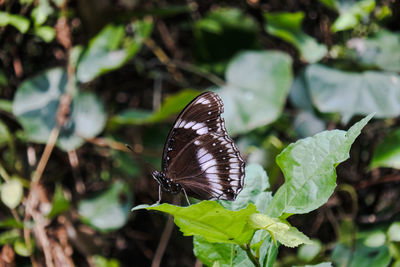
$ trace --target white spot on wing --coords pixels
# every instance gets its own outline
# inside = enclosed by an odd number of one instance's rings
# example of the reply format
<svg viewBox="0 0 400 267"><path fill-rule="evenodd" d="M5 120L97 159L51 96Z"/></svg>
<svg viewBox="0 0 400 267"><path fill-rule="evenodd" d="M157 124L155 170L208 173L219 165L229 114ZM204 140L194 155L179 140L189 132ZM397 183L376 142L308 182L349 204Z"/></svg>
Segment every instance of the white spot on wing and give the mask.
<svg viewBox="0 0 400 267"><path fill-rule="evenodd" d="M197 123L193 121L189 122L183 126L185 127L183 128L187 129L191 127Z"/></svg>
<svg viewBox="0 0 400 267"><path fill-rule="evenodd" d="M219 177L216 175L211 174L213 173L217 173L217 166L216 168L217 163L216 159L207 150L203 148L200 148L197 153L197 158L203 172L205 172L205 177L211 182L210 184L212 188L216 191L223 191L223 186L219 183L220 181Z"/></svg>

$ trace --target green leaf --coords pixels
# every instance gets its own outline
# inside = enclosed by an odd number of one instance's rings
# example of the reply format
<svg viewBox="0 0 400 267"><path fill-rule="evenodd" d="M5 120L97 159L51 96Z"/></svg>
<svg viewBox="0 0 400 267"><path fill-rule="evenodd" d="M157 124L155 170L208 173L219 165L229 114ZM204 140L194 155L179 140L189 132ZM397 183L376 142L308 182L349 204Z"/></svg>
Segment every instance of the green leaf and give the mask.
<svg viewBox="0 0 400 267"><path fill-rule="evenodd" d="M264 51L260 52L248 51L239 54L231 61L226 72L226 80L227 84L216 91L221 97L224 103L226 125L228 132L234 135L252 130L258 127L263 126L276 120L280 115L286 100L292 81L292 60L287 54L276 51Z"/></svg>
<svg viewBox="0 0 400 267"><path fill-rule="evenodd" d="M386 238L385 234L383 231L379 230L380 231L375 231L369 234L368 235L365 239L364 241L364 245L368 247L379 247L385 244Z"/></svg>
<svg viewBox="0 0 400 267"><path fill-rule="evenodd" d="M200 94L200 91L189 89L180 91L179 93L170 96L165 99L160 108L156 112L152 113L149 111L135 109L131 109L125 110L110 119L110 123L111 127L117 125L123 125L130 124L137 125L158 122L163 120L173 115L177 114L194 98Z"/></svg>
<svg viewBox="0 0 400 267"><path fill-rule="evenodd" d="M254 230L248 226L247 221L250 215L257 212L256 208L253 204L249 204L246 208L238 211L227 210L214 201L201 201L203 202L185 207L181 207L168 204L154 205L153 206L143 205L138 206L132 209L133 211L138 209L157 210L174 215L175 223L178 226L185 236L196 235L202 235L207 241L212 242L229 243L242 245L250 241L253 234Z"/></svg>
<svg viewBox="0 0 400 267"><path fill-rule="evenodd" d="M352 144L368 121L372 118L373 114L371 114L354 125L347 131L336 130L323 132L311 137L300 140L284 149L278 156L276 160L283 172L285 177L285 183L278 189L269 205L267 214L273 217L278 217L285 213L294 214L307 213L321 206L326 202L333 192L336 186L336 173L335 166L349 158L349 151Z"/></svg>
<svg viewBox="0 0 400 267"><path fill-rule="evenodd" d="M20 230L16 229L10 229L12 230L5 231L0 233L0 245L11 244L15 242L17 240L21 238L20 235Z"/></svg>
<svg viewBox="0 0 400 267"><path fill-rule="evenodd" d="M94 255L92 258L94 266L95 267L119 267L120 265L119 261L116 259L110 258L112 259L108 259L102 256L98 255Z"/></svg>
<svg viewBox="0 0 400 267"><path fill-rule="evenodd" d="M38 3L38 5L32 10L31 15L34 22L35 27L38 26L42 25L53 12L53 9L49 3L49 1L47 0L39 0Z"/></svg>
<svg viewBox="0 0 400 267"><path fill-rule="evenodd" d="M313 241L309 244L305 244L299 247L298 252L297 254L299 259L305 262L309 262L313 260L321 251L322 247L321 242L318 240L311 240Z"/></svg>
<svg viewBox="0 0 400 267"><path fill-rule="evenodd" d="M349 247L340 243L336 245L333 251L331 256L334 266L341 266L356 267L361 266L366 267L385 266L389 266L390 260L391 262L391 257L387 246L383 246L376 248L370 248L362 245L362 242L357 242L355 246Z"/></svg>
<svg viewBox="0 0 400 267"><path fill-rule="evenodd" d="M257 34L259 30L257 23L252 17L246 15L242 10L234 8L219 8L213 10L194 24L193 32L194 38L194 53L200 66L206 69L219 73L223 73L230 59L239 51L247 49L255 49L260 46L258 42Z"/></svg>
<svg viewBox="0 0 400 267"><path fill-rule="evenodd" d="M118 229L125 225L128 219L129 209L132 203L133 196L128 185L120 181L117 181L112 184L110 188L91 198L80 201L78 205L78 212L84 222L101 231L109 231Z"/></svg>
<svg viewBox="0 0 400 267"><path fill-rule="evenodd" d="M217 263L222 267L229 267L238 266L243 267L252 266L252 262L250 260L247 256L245 251L241 249L239 245L234 244L220 243L211 243L201 236L195 235L193 239L193 250L195 255L201 262L207 266L214 266L215 263Z"/></svg>
<svg viewBox="0 0 400 267"><path fill-rule="evenodd" d="M13 209L17 207L20 203L22 199L23 195L23 190L22 183L16 178L14 178L1 185L0 190L1 188L1 199L2 201L8 208Z"/></svg>
<svg viewBox="0 0 400 267"><path fill-rule="evenodd" d="M368 68L379 68L383 70L396 72L400 71L400 32L393 32L383 29L381 29L373 36L369 38L354 38L348 41L347 46L350 48L349 55L356 63Z"/></svg>
<svg viewBox="0 0 400 267"><path fill-rule="evenodd" d="M41 26L34 29L34 34L38 36L44 40L44 41L48 43L52 41L54 38L56 34L55 29L49 26Z"/></svg>
<svg viewBox="0 0 400 267"><path fill-rule="evenodd" d="M11 25L15 27L17 29L22 33L26 33L28 31L30 24L29 20L23 16L11 14L3 11L0 11L0 26L4 26Z"/></svg>
<svg viewBox="0 0 400 267"><path fill-rule="evenodd" d="M126 35L124 25L116 25L110 24L108 25L90 41L88 48L84 51L77 67L77 79L81 82L88 82L101 75L108 72L119 68L135 55L140 49L145 39L149 37L152 31L152 21L147 19L135 22L130 25L132 28L135 34L133 38Z"/></svg>
<svg viewBox="0 0 400 267"><path fill-rule="evenodd" d="M268 231L271 235L273 239L278 241L284 245L288 247L294 247L298 246L302 244L312 244L309 238L295 228L291 226L286 222L277 218L272 218L264 214L252 214L249 219L249 224L256 229L264 229Z"/></svg>
<svg viewBox="0 0 400 267"><path fill-rule="evenodd" d="M17 254L24 257L29 257L31 254L31 252L26 245L26 243L25 242L21 240L17 240L14 244L14 249Z"/></svg>
<svg viewBox="0 0 400 267"><path fill-rule="evenodd" d="M400 242L400 222L395 222L391 224L388 230L387 235L389 240L392 241L396 242Z"/></svg>
<svg viewBox="0 0 400 267"><path fill-rule="evenodd" d="M257 164L251 164L245 168L245 173L244 186L242 190L238 195L234 201L220 201L223 206L231 210L239 210L244 208L250 203L255 204L257 208L260 213L265 213L267 209L269 203L272 198L271 192L265 192L266 189L269 188L269 183L267 174L261 166Z"/></svg>
<svg viewBox="0 0 400 267"><path fill-rule="evenodd" d="M343 122L348 122L351 117L357 114L364 115L375 112L377 118L381 118L394 117L400 115L400 76L395 73L371 71L361 72L363 73L348 72L315 64L306 68L306 81L310 95L315 106L322 112L339 112L343 117Z"/></svg>
<svg viewBox="0 0 400 267"><path fill-rule="evenodd" d="M365 19L368 19L369 14L374 10L375 6L375 0L348 1L342 1L334 0L336 1L319 0L328 7L335 10L339 12L339 17L335 21L331 27L331 30L334 32L342 31L351 29L359 25L359 23Z"/></svg>
<svg viewBox="0 0 400 267"><path fill-rule="evenodd" d="M58 215L68 210L69 210L70 204L70 202L65 198L62 190L62 186L59 184L57 184L55 190L51 206L51 210L50 211L47 215L48 218L54 218Z"/></svg>
<svg viewBox="0 0 400 267"><path fill-rule="evenodd" d="M29 140L40 143L46 143L52 130L56 124L56 117L59 104L60 98L65 92L67 84L67 74L65 70L60 68L47 70L47 71L32 78L26 80L21 84L16 93L13 104L13 113L21 124L28 136ZM84 138L91 138L97 135L103 130L105 123L105 114L102 104L94 94L90 93L78 93L73 96L71 107L70 118L61 129L57 144L60 148L66 151L78 148L84 143Z"/></svg>
<svg viewBox="0 0 400 267"><path fill-rule="evenodd" d="M13 142L12 135L11 135L9 130L6 124L1 121L0 122L0 147L2 147L6 145L8 145L12 146L11 142L12 143Z"/></svg>
<svg viewBox="0 0 400 267"><path fill-rule="evenodd" d="M13 105L12 101L3 99L0 99L0 110L10 113L12 113L12 105Z"/></svg>
<svg viewBox="0 0 400 267"><path fill-rule="evenodd" d="M301 267L332 267L332 263L330 262L323 262L318 264L312 265L305 265ZM292 267L296 267L298 266L294 266Z"/></svg>
<svg viewBox="0 0 400 267"><path fill-rule="evenodd" d="M304 13L302 12L288 13L290 12L278 12L276 13L269 13L263 14L267 21L265 28L268 33L272 35L282 39L295 46L299 51L301 56L305 61L310 63L314 63L318 61L324 57L327 52L327 48L324 44L320 44L312 37L304 33L301 28L301 25L304 18Z"/></svg>
<svg viewBox="0 0 400 267"><path fill-rule="evenodd" d="M5 219L1 221L0 222L0 227L3 228L15 228L22 229L24 228L24 224L23 223L18 221L14 218L10 217L10 218ZM28 226L27 228L29 228Z"/></svg>
<svg viewBox="0 0 400 267"><path fill-rule="evenodd" d="M381 142L376 146L373 156L370 163L370 167L371 169L379 167L386 167L400 169L400 130L398 127Z"/></svg>

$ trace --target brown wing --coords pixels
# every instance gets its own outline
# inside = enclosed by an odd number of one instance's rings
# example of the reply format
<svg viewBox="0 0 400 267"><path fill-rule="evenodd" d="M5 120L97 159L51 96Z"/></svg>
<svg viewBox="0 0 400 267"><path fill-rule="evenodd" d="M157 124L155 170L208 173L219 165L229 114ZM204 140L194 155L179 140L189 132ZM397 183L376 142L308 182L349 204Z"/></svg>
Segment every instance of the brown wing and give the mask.
<svg viewBox="0 0 400 267"><path fill-rule="evenodd" d="M223 118L220 117L223 110L223 104L218 95L212 92L206 92L197 97L181 112L169 134L164 150L163 157L163 171L168 178L178 183L184 188L188 195L201 199L210 199L212 198L233 200L242 188L244 177L244 162L238 150L232 140L227 134Z"/></svg>

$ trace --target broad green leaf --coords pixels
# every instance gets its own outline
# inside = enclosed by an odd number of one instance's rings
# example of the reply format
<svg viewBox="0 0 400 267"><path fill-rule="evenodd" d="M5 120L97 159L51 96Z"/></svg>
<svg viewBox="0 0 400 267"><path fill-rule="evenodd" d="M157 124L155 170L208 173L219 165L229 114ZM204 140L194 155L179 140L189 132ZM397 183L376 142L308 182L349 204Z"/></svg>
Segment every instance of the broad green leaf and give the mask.
<svg viewBox="0 0 400 267"><path fill-rule="evenodd" d="M294 247L298 246L302 244L312 244L309 238L295 228L291 226L286 222L280 219L276 218L272 218L266 215L262 214L252 214L249 219L249 224L256 229L264 229L268 231L271 235L274 240L278 241L284 245L288 247Z"/></svg>
<svg viewBox="0 0 400 267"><path fill-rule="evenodd" d="M321 242L318 240L310 240L313 241L309 244L305 244L299 247L297 254L299 259L305 262L309 262L313 260L321 251L322 247Z"/></svg>
<svg viewBox="0 0 400 267"><path fill-rule="evenodd" d="M11 179L5 183L1 184L0 188L1 190L1 199L2 201L8 208L13 209L17 207L20 203L22 199L23 195L23 190L22 183L17 178L13 178Z"/></svg>
<svg viewBox="0 0 400 267"><path fill-rule="evenodd" d="M92 258L94 266L95 267L119 267L120 265L119 261L116 259L110 258L112 259L108 259L102 256L98 255L94 255Z"/></svg>
<svg viewBox="0 0 400 267"><path fill-rule="evenodd" d="M246 252L241 249L239 245L234 244L220 243L211 243L201 236L194 236L193 241L193 250L196 257L201 260L201 262L207 266L213 266L216 262L222 267L236 267L238 266L243 267L252 266L252 263L248 257L247 258Z"/></svg>
<svg viewBox="0 0 400 267"><path fill-rule="evenodd" d="M159 109L153 113L149 111L134 109L130 109L122 111L121 113L111 118L110 123L111 127L115 125L136 124L142 124L158 122L163 120L171 116L179 113L190 101L202 92L190 89L186 89L179 92L166 98Z"/></svg>
<svg viewBox="0 0 400 267"><path fill-rule="evenodd" d="M259 47L257 36L259 29L256 21L251 17L244 14L242 10L234 8L219 8L213 10L194 24L193 32L194 38L194 51L198 64L204 68L219 73L223 73L230 59L238 52L242 50L255 49Z"/></svg>
<svg viewBox="0 0 400 267"><path fill-rule="evenodd" d="M400 242L400 222L395 222L391 224L388 230L387 235L389 240L392 241L396 242Z"/></svg>
<svg viewBox="0 0 400 267"><path fill-rule="evenodd" d="M357 267L361 266L366 267L385 266L389 266L390 260L391 262L391 257L387 246L383 246L375 248L370 248L362 245L362 242L357 242L355 246L349 247L340 243L337 244L334 249L331 257L333 262L335 266L340 266Z"/></svg>
<svg viewBox="0 0 400 267"><path fill-rule="evenodd" d="M110 188L91 198L85 199L79 202L78 207L78 212L84 222L101 231L109 231L118 229L125 225L128 219L129 211L133 197L131 190L128 185L120 181L117 181L112 184Z"/></svg>
<svg viewBox="0 0 400 267"><path fill-rule="evenodd" d="M400 32L392 32L387 30L381 29L373 36L369 38L354 38L348 41L347 45L350 49L350 53L353 52L351 55L347 55L353 58L356 63L369 68L379 68L383 70L396 72L400 72Z"/></svg>
<svg viewBox="0 0 400 267"><path fill-rule="evenodd" d="M306 69L306 81L310 95L315 106L322 112L338 112L343 116L342 120L347 123L352 116L357 114L364 115L375 112L377 118L381 118L394 117L400 115L400 76L395 73L371 71L366 71L361 73L347 72L317 64L311 65Z"/></svg>
<svg viewBox="0 0 400 267"><path fill-rule="evenodd" d="M231 61L225 74L227 84L216 91L221 97L224 102L224 115L228 132L233 135L249 131L272 122L279 117L286 100L292 81L292 60L287 54L276 51L264 51L260 52L248 51L239 54Z"/></svg>
<svg viewBox="0 0 400 267"><path fill-rule="evenodd" d="M268 176L261 166L257 164L251 164L245 168L246 175L244 181L244 186L242 190L239 194L234 201L221 201L221 204L226 208L233 210L239 210L244 208L250 203L255 204L257 208L260 213L265 213L267 209L269 203L272 198L271 192L264 192L269 186Z"/></svg>
<svg viewBox="0 0 400 267"><path fill-rule="evenodd" d="M348 1L330 0L320 0L320 2L324 4L328 7L339 12L339 17L335 21L331 27L331 30L334 32L342 31L351 29L357 26L362 21L368 19L369 14L374 10L375 6L375 0Z"/></svg>
<svg viewBox="0 0 400 267"><path fill-rule="evenodd" d="M125 30L125 25L118 25L110 24L108 25L90 41L88 48L84 51L77 67L77 77L80 82L89 82L100 75L119 68L135 55L140 49L144 40L148 38L152 30L152 21L144 18L144 20L135 22L130 25L135 33L133 38L126 35Z"/></svg>
<svg viewBox="0 0 400 267"><path fill-rule="evenodd" d="M44 40L44 41L48 43L52 41L54 38L56 34L55 29L49 26L41 26L34 29L34 34L38 36Z"/></svg>
<svg viewBox="0 0 400 267"><path fill-rule="evenodd" d="M307 213L321 206L326 202L333 192L336 186L336 173L335 166L349 158L349 151L352 144L368 121L372 118L373 114L371 114L351 127L348 131L336 130L322 132L314 136L303 139L291 144L280 153L276 160L285 177L285 183L278 189L269 205L267 214L273 217L278 217L285 213L292 214Z"/></svg>
<svg viewBox="0 0 400 267"><path fill-rule="evenodd" d="M65 198L62 190L62 186L59 184L57 184L55 190L52 201L51 205L51 209L49 213L47 215L48 218L54 218L59 214L64 212L68 210L70 206L70 202Z"/></svg>
<svg viewBox="0 0 400 267"><path fill-rule="evenodd" d="M13 105L13 114L16 116L23 127L30 141L41 143L46 143L52 130L56 124L56 117L59 104L60 98L65 92L67 84L67 75L64 69L56 68L47 71L32 78L25 80L18 89L15 95ZM105 123L105 114L102 104L94 94L90 93L78 93L73 96L71 107L70 118L61 129L57 145L62 149L67 151L77 148L84 143L84 138L91 138L97 135L103 130Z"/></svg>
<svg viewBox="0 0 400 267"><path fill-rule="evenodd" d="M201 201L203 202L185 207L181 207L168 204L155 205L151 206L147 205L141 205L134 208L132 210L144 209L151 210L156 210L168 213L174 216L175 224L178 226L185 236L196 235L202 235L207 241L212 242L229 243L242 245L250 241L255 230L248 226L247 221L250 215L257 212L256 208L253 204L249 204L246 208L238 211L233 211L225 209L215 201Z"/></svg>
<svg viewBox="0 0 400 267"><path fill-rule="evenodd" d="M396 129L390 134L380 143L376 147L372 158L370 164L371 169L379 167L386 167L400 169L400 129Z"/></svg>
<svg viewBox="0 0 400 267"><path fill-rule="evenodd" d="M11 25L18 29L21 33L26 33L28 30L30 25L30 21L26 18L22 16L18 15L11 14L3 11L0 11L0 26L4 26Z"/></svg>
<svg viewBox="0 0 400 267"><path fill-rule="evenodd" d="M276 13L269 13L263 14L267 21L265 28L268 33L272 35L282 39L295 46L299 51L301 56L305 61L310 63L314 63L318 61L324 57L327 52L327 48L324 44L320 44L312 37L304 33L301 28L301 25L305 15L303 12L297 12L293 13L285 12L278 12Z"/></svg>

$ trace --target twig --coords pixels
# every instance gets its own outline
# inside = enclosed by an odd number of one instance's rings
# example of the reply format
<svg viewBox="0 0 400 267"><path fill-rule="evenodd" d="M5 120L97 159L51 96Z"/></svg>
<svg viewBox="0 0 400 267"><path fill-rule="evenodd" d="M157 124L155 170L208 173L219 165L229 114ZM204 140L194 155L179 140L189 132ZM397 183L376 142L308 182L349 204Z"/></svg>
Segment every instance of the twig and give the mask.
<svg viewBox="0 0 400 267"><path fill-rule="evenodd" d="M246 253L248 257L253 263L256 267L261 267L261 266L258 261L256 257L252 254L250 246L247 244L245 244L240 246Z"/></svg>
<svg viewBox="0 0 400 267"><path fill-rule="evenodd" d="M364 189L364 188L378 184L392 182L400 181L400 175L398 174L392 174L390 175L384 176L384 177L378 180L374 181L363 181L359 183L359 184L354 187L357 189Z"/></svg>
<svg viewBox="0 0 400 267"><path fill-rule="evenodd" d="M2 165L0 163L0 175L7 183L10 179L10 177Z"/></svg>
<svg viewBox="0 0 400 267"><path fill-rule="evenodd" d="M47 143L36 170L34 174L32 179L32 183L38 183L41 177L46 166L52 151L59 135L59 129L57 126L53 128L51 132Z"/></svg>
<svg viewBox="0 0 400 267"><path fill-rule="evenodd" d="M174 224L173 216L171 215L170 214L167 223L163 232L158 246L153 259L151 267L159 267L166 248L172 232Z"/></svg>

